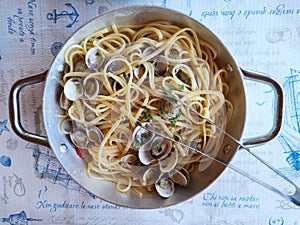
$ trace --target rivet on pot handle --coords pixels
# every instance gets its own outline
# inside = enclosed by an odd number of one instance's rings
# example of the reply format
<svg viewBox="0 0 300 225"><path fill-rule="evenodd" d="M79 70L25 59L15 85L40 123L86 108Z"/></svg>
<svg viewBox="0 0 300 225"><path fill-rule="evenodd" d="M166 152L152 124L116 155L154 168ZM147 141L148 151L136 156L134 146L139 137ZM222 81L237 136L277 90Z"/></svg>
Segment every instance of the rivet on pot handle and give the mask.
<svg viewBox="0 0 300 225"><path fill-rule="evenodd" d="M9 111L11 126L15 133L20 137L28 141L48 147L50 147L47 137L32 133L26 130L23 126L21 122L20 102L19 99L20 91L26 86L45 81L47 73L47 71L43 72L43 73L29 77L24 78L17 81L11 88L9 98Z"/></svg>
<svg viewBox="0 0 300 225"><path fill-rule="evenodd" d="M241 70L245 77L253 80L257 80L264 83L268 84L273 90L275 94L275 107L273 121L273 125L271 129L268 133L264 135L243 140L244 145L256 145L264 143L269 141L275 138L280 131L282 124L283 118L283 114L284 96L282 88L280 84L273 79L264 75L241 68Z"/></svg>

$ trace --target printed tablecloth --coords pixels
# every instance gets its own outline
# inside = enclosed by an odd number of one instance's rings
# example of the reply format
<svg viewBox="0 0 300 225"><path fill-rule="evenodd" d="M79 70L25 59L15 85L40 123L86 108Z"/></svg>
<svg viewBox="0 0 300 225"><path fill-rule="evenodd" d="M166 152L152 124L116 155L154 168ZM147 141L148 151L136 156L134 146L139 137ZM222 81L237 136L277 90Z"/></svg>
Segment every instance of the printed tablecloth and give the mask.
<svg viewBox="0 0 300 225"><path fill-rule="evenodd" d="M158 0L127 1L115 0L72 0L50 1L34 0L18 1L14 0L6 1L2 0L0 11L0 83L0 148L0 224L84 224L127 225L131 224L148 225L152 224L249 225L257 224L280 225L300 225L300 207L293 204L228 168L211 186L190 200L171 207L152 210L129 209L114 205L97 198L80 187L64 170L57 160L51 149L24 141L13 132L9 121L8 98L11 86L19 79L46 71L64 42L82 25L96 16L108 10L131 5L153 5L175 9L192 17L205 25L217 35L228 48L240 66L249 69L262 72L275 79L282 85L285 94L284 121L280 134L269 143L252 148L253 151L296 183L300 185L300 15L300 4L297 0L289 1L278 0L268 1L217 0L213 1L195 0L180 0L176 1ZM247 98L247 117L244 138L264 134L270 129L274 105L274 95L270 87L247 79L245 83ZM44 134L42 112L43 83L25 87L21 94L22 122L25 128L37 134ZM233 159L232 164L277 186L281 191L289 193L288 186L270 171L264 170L256 160L245 152L239 151Z"/></svg>

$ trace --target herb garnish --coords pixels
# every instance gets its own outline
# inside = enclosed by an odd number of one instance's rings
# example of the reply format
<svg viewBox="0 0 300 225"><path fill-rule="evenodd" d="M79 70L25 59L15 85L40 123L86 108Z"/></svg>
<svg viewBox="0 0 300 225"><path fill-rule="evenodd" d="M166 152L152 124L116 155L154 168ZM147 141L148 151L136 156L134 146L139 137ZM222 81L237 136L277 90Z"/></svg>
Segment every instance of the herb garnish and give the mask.
<svg viewBox="0 0 300 225"><path fill-rule="evenodd" d="M175 127L176 125L176 123L178 119L180 116L180 114L178 114L174 117L169 119L170 122L172 127Z"/></svg>
<svg viewBox="0 0 300 225"><path fill-rule="evenodd" d="M174 89L175 88L171 85L167 85L165 89L166 89L167 92L171 93Z"/></svg>
<svg viewBox="0 0 300 225"><path fill-rule="evenodd" d="M182 91L183 91L185 86L182 84L180 85L179 86L179 90Z"/></svg>
<svg viewBox="0 0 300 225"><path fill-rule="evenodd" d="M162 108L159 109L160 114L164 114L164 109Z"/></svg>
<svg viewBox="0 0 300 225"><path fill-rule="evenodd" d="M149 119L150 120L154 119L153 118L152 113L151 115L151 110L145 106L140 106L145 109L146 109L146 112L143 112L143 118L147 120Z"/></svg>

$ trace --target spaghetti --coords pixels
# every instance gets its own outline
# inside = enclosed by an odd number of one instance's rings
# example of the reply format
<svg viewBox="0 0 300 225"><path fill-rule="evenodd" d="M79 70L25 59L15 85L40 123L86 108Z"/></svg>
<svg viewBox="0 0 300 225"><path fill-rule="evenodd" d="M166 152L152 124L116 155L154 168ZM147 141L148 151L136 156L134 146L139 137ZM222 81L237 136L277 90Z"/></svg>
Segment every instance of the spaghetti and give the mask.
<svg viewBox="0 0 300 225"><path fill-rule="evenodd" d="M225 98L230 88L226 82L227 71L216 64L217 53L215 49L210 43L198 38L194 30L190 28L182 28L164 21L157 21L142 25L120 26L113 24L108 28L99 29L85 38L79 43L69 46L64 55L66 66L61 83L64 88L62 95L66 97L64 102L65 118L62 122L61 128L65 133L70 134L72 140L82 154L89 155L86 170L88 176L94 179L102 179L115 182L117 191L126 192L131 189L142 197L143 189L151 190L162 183L161 179L166 178L173 183L179 183L177 174L183 169L185 178L195 169L201 160L201 155L194 153L178 144L168 142L161 137L157 137L141 127L136 125L138 121L163 134L204 151L215 151L216 146L209 146L220 137L215 128L179 103L183 102L191 107L208 119L224 126L230 118L232 110L232 104ZM72 131L64 129L64 123L68 121L72 121ZM76 89L71 90L70 86Z"/></svg>

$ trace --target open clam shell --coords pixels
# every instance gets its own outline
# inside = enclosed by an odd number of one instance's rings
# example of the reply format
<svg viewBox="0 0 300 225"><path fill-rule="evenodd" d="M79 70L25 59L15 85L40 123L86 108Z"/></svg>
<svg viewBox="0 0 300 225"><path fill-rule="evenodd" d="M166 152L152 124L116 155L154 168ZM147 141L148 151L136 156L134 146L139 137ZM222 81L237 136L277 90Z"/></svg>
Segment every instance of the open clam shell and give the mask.
<svg viewBox="0 0 300 225"><path fill-rule="evenodd" d="M189 184L190 180L190 174L185 168L181 168L180 170L175 169L170 172L169 174L172 181L182 186L187 186Z"/></svg>
<svg viewBox="0 0 300 225"><path fill-rule="evenodd" d="M74 68L74 72L85 72L89 69L88 68L84 61L79 61L75 64Z"/></svg>
<svg viewBox="0 0 300 225"><path fill-rule="evenodd" d="M65 110L68 110L72 103L72 101L71 101L67 98L66 97L64 93L64 91L62 91L59 99L59 103L61 108Z"/></svg>
<svg viewBox="0 0 300 225"><path fill-rule="evenodd" d="M135 162L137 160L137 156L134 154L127 154L121 158L120 161L120 162L125 163L131 164Z"/></svg>
<svg viewBox="0 0 300 225"><path fill-rule="evenodd" d="M151 144L151 143L147 142L149 143L147 143L141 147L140 148L138 152L138 157L141 163L145 165L149 165L154 162L157 161L157 160L153 158L150 152Z"/></svg>
<svg viewBox="0 0 300 225"><path fill-rule="evenodd" d="M150 141L154 136L155 135L151 132L143 128L144 127L152 128L152 124L148 122L144 122L146 123L142 123L142 126L136 126L132 134L133 144L132 142L132 147L137 149L141 147L143 145Z"/></svg>
<svg viewBox="0 0 300 225"><path fill-rule="evenodd" d="M85 81L83 86L84 90L84 96L85 96L90 100L92 100L96 98L99 92L100 86L99 82L98 80L94 78L91 78Z"/></svg>
<svg viewBox="0 0 300 225"><path fill-rule="evenodd" d="M70 134L70 138L73 144L79 148L81 148L85 149L87 146L89 142L89 139L85 131L79 128L75 128L71 130Z"/></svg>
<svg viewBox="0 0 300 225"><path fill-rule="evenodd" d="M158 55L154 61L153 63L154 67L154 71L156 76L162 76L166 74L169 68L169 63L167 57L163 55Z"/></svg>
<svg viewBox="0 0 300 225"><path fill-rule="evenodd" d="M141 184L144 186L148 185L152 185L155 184L155 183L159 176L160 172L158 168L156 167L151 167L149 168L142 174L141 179Z"/></svg>
<svg viewBox="0 0 300 225"><path fill-rule="evenodd" d="M104 137L103 134L99 128L95 126L87 126L86 129L86 134L89 140L89 141L98 146L99 145L100 145Z"/></svg>
<svg viewBox="0 0 300 225"><path fill-rule="evenodd" d="M151 54L155 51L156 51L156 48L152 46L150 46L146 47L143 51L142 55L144 56L142 57L145 57ZM152 61L150 60L154 58L152 58L148 60Z"/></svg>
<svg viewBox="0 0 300 225"><path fill-rule="evenodd" d="M162 137L154 137L153 139L140 147L139 150L139 158L141 162L145 165L148 165L156 161L161 160L162 160L168 156L168 155L171 151L172 146L172 142Z"/></svg>
<svg viewBox="0 0 300 225"><path fill-rule="evenodd" d="M159 112L161 115L162 116L167 119L170 120L177 118L179 114L179 105L175 102L171 100L165 99L159 101Z"/></svg>
<svg viewBox="0 0 300 225"><path fill-rule="evenodd" d="M151 155L154 159L161 160L165 158L166 158L171 151L172 147L172 142L169 140L165 138L161 137L156 137L151 141L150 152Z"/></svg>
<svg viewBox="0 0 300 225"><path fill-rule="evenodd" d="M107 69L108 72L114 73L120 71L124 72L125 68L127 65L128 64L124 63L128 61L126 57L122 56L118 56L111 59L114 60L110 63Z"/></svg>
<svg viewBox="0 0 300 225"><path fill-rule="evenodd" d="M174 148L173 147L171 151L167 156L167 157L162 160L159 161L159 164L161 172L166 173L174 169L178 162L178 151Z"/></svg>
<svg viewBox="0 0 300 225"><path fill-rule="evenodd" d="M175 191L175 187L174 183L170 178L166 177L162 177L158 179L155 184L155 188L157 192L160 196L164 198L168 198L172 196L173 195Z"/></svg>

